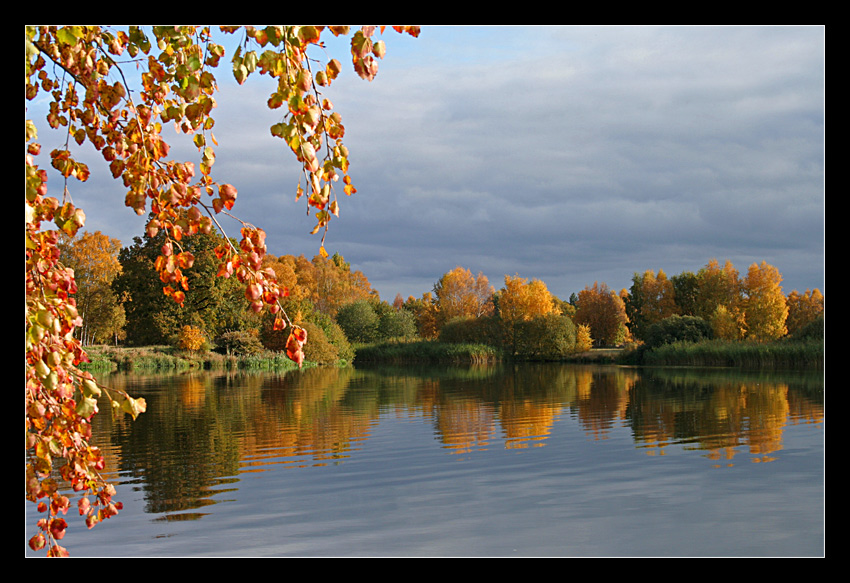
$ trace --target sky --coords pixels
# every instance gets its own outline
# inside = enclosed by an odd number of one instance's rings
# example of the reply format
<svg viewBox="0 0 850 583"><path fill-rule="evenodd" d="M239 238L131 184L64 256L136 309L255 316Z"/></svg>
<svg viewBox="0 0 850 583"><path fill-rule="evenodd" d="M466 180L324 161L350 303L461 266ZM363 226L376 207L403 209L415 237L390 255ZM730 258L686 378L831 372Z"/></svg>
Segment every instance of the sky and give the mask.
<svg viewBox="0 0 850 583"><path fill-rule="evenodd" d="M564 299L599 281L615 291L630 287L633 274L662 270L669 276L702 268L712 259L731 261L743 276L752 263L768 262L783 274L783 290L825 289L825 29L820 26L632 26L424 26L418 39L386 29L387 53L373 82L363 81L352 71L347 44L328 43L328 54L344 63L342 76L325 92L342 116L351 161L350 174L358 192L349 198L340 192L340 216L331 222L324 246L364 273L383 300L429 293L440 276L457 266L484 273L498 290L507 274L543 280L552 293ZM270 80L258 77L239 87L222 67L214 133L219 143L213 177L234 184L239 192L234 214L266 230L269 253L316 256L321 236L308 234L316 222L303 201L294 202L299 166L282 142L270 135L269 127L280 120L280 113L266 109ZM89 183L72 186L73 201L87 213L86 231L98 230L128 244L143 231L143 220L123 205L124 188L94 159ZM229 236L238 235L238 225L224 223ZM61 145L43 140L44 151Z"/></svg>

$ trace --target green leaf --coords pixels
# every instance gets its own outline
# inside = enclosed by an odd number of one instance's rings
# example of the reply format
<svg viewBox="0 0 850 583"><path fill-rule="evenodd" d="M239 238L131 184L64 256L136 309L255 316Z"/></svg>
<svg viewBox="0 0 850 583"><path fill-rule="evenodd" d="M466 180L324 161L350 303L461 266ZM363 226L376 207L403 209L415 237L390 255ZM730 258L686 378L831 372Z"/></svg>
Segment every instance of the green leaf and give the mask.
<svg viewBox="0 0 850 583"><path fill-rule="evenodd" d="M79 26L67 26L60 28L57 32L57 39L62 43L71 45L76 43L78 39L84 35L83 27Z"/></svg>

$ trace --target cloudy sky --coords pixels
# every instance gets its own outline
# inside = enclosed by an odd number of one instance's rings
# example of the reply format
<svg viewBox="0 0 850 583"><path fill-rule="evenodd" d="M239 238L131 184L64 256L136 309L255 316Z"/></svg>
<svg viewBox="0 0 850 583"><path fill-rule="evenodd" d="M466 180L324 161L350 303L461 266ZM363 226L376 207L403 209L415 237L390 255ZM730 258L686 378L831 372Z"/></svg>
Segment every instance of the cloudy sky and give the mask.
<svg viewBox="0 0 850 583"><path fill-rule="evenodd" d="M614 289L629 288L634 272L663 269L669 276L699 269L711 259L731 260L743 275L752 262L768 261L784 275L783 289L825 288L824 251L825 30L821 27L497 27L423 26L419 39L386 30L387 53L374 82L361 81L350 68L346 44L329 44L329 53L348 65L328 94L343 117L357 195L342 198L340 218L332 222L325 246L364 272L384 300L427 293L442 274L458 265L486 275L498 290L506 274L542 279L553 293L564 299L597 281ZM239 188L236 214L268 231L270 253L315 256L321 239L308 234L314 223L303 202L294 203L297 163L268 129L280 116L264 107L270 85L258 78L239 88L222 70L215 133L219 143L214 176ZM74 199L88 213L87 231L100 230L129 244L143 223L124 207L121 184L95 176L90 185L75 186Z"/></svg>

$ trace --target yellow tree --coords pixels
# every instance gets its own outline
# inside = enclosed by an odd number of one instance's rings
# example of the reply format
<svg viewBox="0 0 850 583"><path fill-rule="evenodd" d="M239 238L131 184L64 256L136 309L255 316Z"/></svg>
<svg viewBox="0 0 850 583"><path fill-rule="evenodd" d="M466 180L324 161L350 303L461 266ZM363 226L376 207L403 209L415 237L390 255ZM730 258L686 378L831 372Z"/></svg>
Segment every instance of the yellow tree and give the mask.
<svg viewBox="0 0 850 583"><path fill-rule="evenodd" d="M745 296L744 308L747 338L761 342L778 339L787 333L786 320L788 313L786 299L781 287L782 276L777 268L763 261L759 264L754 263L748 268L748 273L743 282L743 288Z"/></svg>
<svg viewBox="0 0 850 583"><path fill-rule="evenodd" d="M335 254L331 257L317 255L312 260L315 283L311 299L316 307L321 311L333 317L342 306L362 300L367 300L375 295L370 283L364 274L360 271L351 271L350 265L340 254Z"/></svg>
<svg viewBox="0 0 850 583"><path fill-rule="evenodd" d="M112 282L121 272L121 265L118 258L121 247L121 242L98 231L93 233L79 233L74 237L63 237L60 244L61 262L73 271L77 289L75 296L77 310L83 322L78 331L78 336L84 345L99 342L104 342L121 334L124 322L124 310L112 289Z"/></svg>
<svg viewBox="0 0 850 583"><path fill-rule="evenodd" d="M644 302L642 308L642 316L646 325L650 325L678 313L673 285L663 270L659 269L657 275L651 270L645 271L643 282L643 292Z"/></svg>
<svg viewBox="0 0 850 583"><path fill-rule="evenodd" d="M262 264L263 268L271 268L275 273L276 278L280 285L285 291L284 296L291 299L301 299L307 296L308 293L299 282L299 279L296 266L296 258L291 255L285 255L277 256L267 253L264 257Z"/></svg>
<svg viewBox="0 0 850 583"><path fill-rule="evenodd" d="M787 297L786 303L788 307L788 315L786 323L789 334L793 334L824 314L824 295L816 288L813 290L806 290L802 295L795 289Z"/></svg>
<svg viewBox="0 0 850 583"><path fill-rule="evenodd" d="M514 322L522 320L529 320L535 317L556 313L560 313L553 295L549 291L545 283L538 279L528 280L517 275L513 276L505 275L505 284L498 296L498 303L500 318L506 322Z"/></svg>
<svg viewBox="0 0 850 583"><path fill-rule="evenodd" d="M584 352L589 350L592 348L593 342L590 326L586 324L578 324L576 331L576 343L575 348L576 352Z"/></svg>
<svg viewBox="0 0 850 583"><path fill-rule="evenodd" d="M220 276L238 278L254 311L270 310L275 316L275 327L290 330L286 353L300 365L304 357L305 329L293 325L279 303L282 293L273 270L261 266L266 250L264 230L237 219L232 213L238 193L234 185L213 179L211 171L216 158L213 112L218 85L214 76L226 52L209 27L193 25L113 28L100 26L44 26L25 27L25 103L45 103L44 123L63 134L62 144L48 152L50 168L59 175L61 196L48 194L48 170L40 166L39 126L27 110L25 122L26 416L27 455L26 494L46 514L29 546L55 557L68 553L59 543L67 526L61 515L68 510L68 499L60 494L53 474L54 458L65 458L60 475L81 493L79 509L89 526L118 513L113 488L99 476L104 463L100 450L89 442L91 417L97 412L97 396L108 397L114 408L135 416L145 411L145 401L99 385L77 366L87 358L74 333L82 322L73 297L77 287L73 272L59 260L59 231L74 236L85 224L85 213L70 201L71 180L87 181L90 170L71 148L90 145L124 189L124 205L147 219L147 234L166 233L156 267L165 294L182 304L189 281L184 274L195 258L181 247L182 238L223 228L224 217L236 219L240 240L227 239L217 250ZM352 32L347 26L280 26L219 28L222 35L241 35L228 67L240 85L254 74L267 75L276 81L267 106L281 111L280 121L269 129L296 158L302 171L295 198L304 197L317 220L314 232L327 231L329 221L340 212L335 184L348 196L356 191L348 174L349 161L341 116L322 92L342 70L336 58L321 62L307 53L313 46L324 51L323 35L350 36L353 68L362 79L372 80L385 53L385 42L372 38L384 29L370 24ZM197 159L188 161L169 159L171 146L162 130L172 124L197 150ZM394 30L418 36L418 27L400 26ZM132 63L125 71L118 62Z"/></svg>
<svg viewBox="0 0 850 583"><path fill-rule="evenodd" d="M708 320L715 338L720 339L734 341L742 339L745 333L745 323L741 314L738 314L731 311L723 304L718 304L715 310L711 315Z"/></svg>
<svg viewBox="0 0 850 583"><path fill-rule="evenodd" d="M728 259L722 268L716 259L711 259L697 274L697 284L695 306L695 315L709 320L720 305L724 306L727 312L736 317L743 313L742 306L742 289L738 271Z"/></svg>
<svg viewBox="0 0 850 583"><path fill-rule="evenodd" d="M452 270L444 274L434 286L434 293L438 309L440 323L444 323L456 317L479 317L492 314L493 310L492 300L495 289L490 285L487 277L480 272L475 277L469 269L458 266Z"/></svg>
<svg viewBox="0 0 850 583"><path fill-rule="evenodd" d="M420 299L410 295L404 304L404 309L408 310L413 313L416 324L417 332L421 338L429 340L436 338L439 332L437 315L438 315L437 307L431 292L425 292Z"/></svg>

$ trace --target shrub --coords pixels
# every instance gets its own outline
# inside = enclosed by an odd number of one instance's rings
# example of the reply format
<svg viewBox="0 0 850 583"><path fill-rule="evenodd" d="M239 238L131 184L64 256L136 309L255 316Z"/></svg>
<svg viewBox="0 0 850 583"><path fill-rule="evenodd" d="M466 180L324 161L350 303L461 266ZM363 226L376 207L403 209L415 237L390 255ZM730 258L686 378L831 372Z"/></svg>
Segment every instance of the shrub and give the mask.
<svg viewBox="0 0 850 583"><path fill-rule="evenodd" d="M197 327L189 325L184 325L179 332L176 341L176 346L181 349L194 352L199 351L207 346L207 342L204 333Z"/></svg>
<svg viewBox="0 0 850 583"><path fill-rule="evenodd" d="M329 318L327 324L321 327L328 341L336 350L338 360L343 360L349 363L353 361L355 353L353 348L341 327Z"/></svg>
<svg viewBox="0 0 850 583"><path fill-rule="evenodd" d="M398 310L392 309L384 312L379 318L377 330L377 337L384 340L393 339L408 339L416 337L416 321L413 313L407 310Z"/></svg>
<svg viewBox="0 0 850 583"><path fill-rule="evenodd" d="M456 344L484 344L496 347L501 347L501 331L499 319L493 316L471 317L458 316L445 323L438 333L440 342Z"/></svg>
<svg viewBox="0 0 850 583"><path fill-rule="evenodd" d="M705 320L699 317L674 315L653 324L647 329L645 340L646 346L651 349L667 344L678 342L696 342L711 339L713 335L711 325Z"/></svg>
<svg viewBox="0 0 850 583"><path fill-rule="evenodd" d="M825 336L825 327L824 316L822 315L811 322L805 325L789 337L795 340L824 340Z"/></svg>
<svg viewBox="0 0 850 583"><path fill-rule="evenodd" d="M331 364L336 363L339 359L339 352L335 346L331 343L321 327L313 322L305 322L301 325L307 333L307 341L304 345L304 350L305 360L311 362L319 364Z"/></svg>
<svg viewBox="0 0 850 583"><path fill-rule="evenodd" d="M590 326L586 324L581 324L577 327L576 334L576 339L575 352L585 352L591 350L593 343Z"/></svg>
<svg viewBox="0 0 850 583"><path fill-rule="evenodd" d="M337 324L341 327L349 341L357 343L365 343L374 342L378 337L378 333L379 317L370 303L364 299L344 306L339 309L337 313L336 320Z"/></svg>
<svg viewBox="0 0 850 583"><path fill-rule="evenodd" d="M264 349L256 333L238 330L224 333L216 339L216 344L220 352L229 355L233 354L240 355L252 355L261 353Z"/></svg>
<svg viewBox="0 0 850 583"><path fill-rule="evenodd" d="M548 314L535 317L528 320L517 321L512 324L511 336L513 343L513 352L516 357L531 360L555 360L560 359L574 352L576 348L576 332L575 325L569 317L556 314Z"/></svg>

